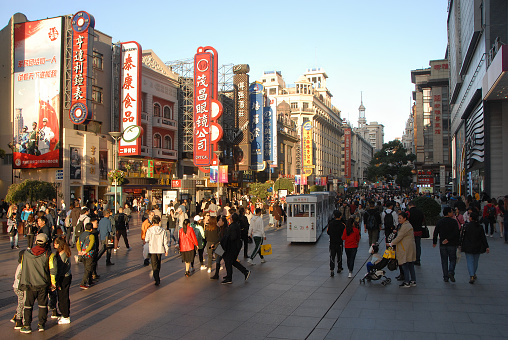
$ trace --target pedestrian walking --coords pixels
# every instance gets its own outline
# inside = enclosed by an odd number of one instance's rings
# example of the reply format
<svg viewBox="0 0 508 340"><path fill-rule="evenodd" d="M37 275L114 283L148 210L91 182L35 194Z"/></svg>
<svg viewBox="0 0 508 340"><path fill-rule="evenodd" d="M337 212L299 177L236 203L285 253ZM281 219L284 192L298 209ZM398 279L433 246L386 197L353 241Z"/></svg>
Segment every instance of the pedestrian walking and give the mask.
<svg viewBox="0 0 508 340"><path fill-rule="evenodd" d="M478 213L474 212L470 215L471 221L462 228L460 238L460 243L461 251L465 253L470 280L469 283L474 284L477 279L476 271L477 272L480 255L484 253L489 253L489 245L487 241L486 235L478 221L479 217Z"/></svg>
<svg viewBox="0 0 508 340"><path fill-rule="evenodd" d="M258 253L261 259L261 263L265 263L266 261L261 253L261 246L266 238L265 231L265 227L263 219L261 215L261 208L256 208L254 217L252 217L248 232L248 236L253 237L254 245L254 249L247 261L249 264L254 265L253 260Z"/></svg>
<svg viewBox="0 0 508 340"><path fill-rule="evenodd" d="M195 250L198 246L197 239L193 229L190 225L190 220L186 218L183 222L183 227L179 231L179 247L182 259L185 264L185 276L190 277L190 268L195 256Z"/></svg>
<svg viewBox="0 0 508 340"><path fill-rule="evenodd" d="M19 237L17 218L17 213L13 213L7 220L7 231L9 235L11 249L15 249L13 248L19 249L18 243Z"/></svg>
<svg viewBox="0 0 508 340"><path fill-rule="evenodd" d="M233 221L226 230L224 236L221 241L221 245L225 252L223 256L225 263L227 275L221 283L224 284L232 284L232 268L233 266L242 272L242 273L247 281L251 272L248 270L241 264L237 260L237 258L242 246L241 233L239 219L239 215L235 213L231 216Z"/></svg>
<svg viewBox="0 0 508 340"><path fill-rule="evenodd" d="M368 233L369 241L369 245L377 243L379 239L379 234L382 224L381 216L379 210L375 206L374 202L370 202L368 210L364 214L364 233Z"/></svg>
<svg viewBox="0 0 508 340"><path fill-rule="evenodd" d="M389 246L396 246L396 256L399 266L402 266L402 269L404 277L404 282L400 283L400 287L405 288L416 286L416 277L414 267L414 262L416 259L416 246L414 238L414 232L413 228L408 220L408 214L405 212L401 212L398 216L398 223L401 225L396 234L396 236L389 244Z"/></svg>
<svg viewBox="0 0 508 340"><path fill-rule="evenodd" d="M169 247L168 244L166 231L160 226L160 222L161 218L159 216L155 215L152 220L152 226L147 231L145 237L145 242L148 243L148 250L151 261L154 281L156 286L160 286L160 274L162 255L168 256Z"/></svg>
<svg viewBox="0 0 508 340"><path fill-rule="evenodd" d="M438 238L439 236L441 262L444 282L455 282L455 269L457 258L457 248L459 244L459 226L457 221L453 217L453 210L449 207L444 207L443 210L444 217L437 222L433 235L433 247L436 247Z"/></svg>
<svg viewBox="0 0 508 340"><path fill-rule="evenodd" d="M57 237L54 242L53 245L56 250L56 253L52 255L49 263L50 267L51 283L52 283L51 287L56 290L58 297L58 308L60 311L61 315L58 319L58 324L70 324L70 299L69 291L72 280L71 265L71 251L64 237Z"/></svg>
<svg viewBox="0 0 508 340"><path fill-rule="evenodd" d="M123 208L119 208L116 216L114 216L115 226L115 244L114 251L116 252L119 247L120 237L123 237L124 242L127 249L127 250L131 250L130 249L127 233L127 217L123 212Z"/></svg>
<svg viewBox="0 0 508 340"><path fill-rule="evenodd" d="M408 211L408 221L412 226L415 240L416 252L416 258L415 265L420 266L421 264L421 240L423 233L423 226L425 219L424 214L422 210L416 207L416 204L413 200L408 203L409 210Z"/></svg>
<svg viewBox="0 0 508 340"><path fill-rule="evenodd" d="M329 260L330 276L334 277L335 263L335 259L337 259L337 273L341 273L343 269L342 261L343 247L343 241L342 237L346 226L341 219L341 212L338 210L333 211L334 219L328 223L327 233L329 236L329 251L330 255Z"/></svg>
<svg viewBox="0 0 508 340"><path fill-rule="evenodd" d="M97 256L97 261L99 261L103 254L106 253L106 266L115 265L111 261L111 254L112 246L108 245L108 239L112 234L112 225L109 217L112 213L108 210L103 212L103 216L100 220L98 226L100 246L100 250Z"/></svg>
<svg viewBox="0 0 508 340"><path fill-rule="evenodd" d="M347 266L349 271L348 278L352 278L352 273L354 269L354 263L360 239L360 235L358 222L353 218L349 218L348 220L342 236L342 240L344 240L344 246L347 259Z"/></svg>

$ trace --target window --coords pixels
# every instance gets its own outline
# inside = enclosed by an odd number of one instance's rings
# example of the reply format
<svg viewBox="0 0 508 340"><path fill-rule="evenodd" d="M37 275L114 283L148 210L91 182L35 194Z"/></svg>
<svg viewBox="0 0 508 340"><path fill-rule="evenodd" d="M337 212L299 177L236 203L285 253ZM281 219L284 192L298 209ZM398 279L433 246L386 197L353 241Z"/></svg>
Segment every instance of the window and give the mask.
<svg viewBox="0 0 508 340"><path fill-rule="evenodd" d="M298 102L291 102L290 107L294 109L298 108Z"/></svg>
<svg viewBox="0 0 508 340"><path fill-rule="evenodd" d="M6 165L11 165L12 163L13 158L13 154L5 154L3 160L3 164Z"/></svg>
<svg viewBox="0 0 508 340"><path fill-rule="evenodd" d="M170 136L168 135L167 134L164 138L164 148L170 150L172 150L173 149L172 144L172 140Z"/></svg>
<svg viewBox="0 0 508 340"><path fill-rule="evenodd" d="M275 82L275 78L273 78L272 77L271 82Z"/></svg>
<svg viewBox="0 0 508 340"><path fill-rule="evenodd" d="M161 148L161 142L162 144L161 135L157 133L155 135L154 133L153 142L153 147L156 148Z"/></svg>
<svg viewBox="0 0 508 340"><path fill-rule="evenodd" d="M167 119L172 119L171 110L172 109L168 106L165 106L164 109L163 117Z"/></svg>
<svg viewBox="0 0 508 340"><path fill-rule="evenodd" d="M93 68L101 70L103 70L103 54L100 53L96 51L93 51Z"/></svg>
<svg viewBox="0 0 508 340"><path fill-rule="evenodd" d="M97 103L103 103L103 89L100 87L96 86L92 86L92 100Z"/></svg>
<svg viewBox="0 0 508 340"><path fill-rule="evenodd" d="M153 107L153 116L156 117L161 117L161 108L160 104L156 103L155 103Z"/></svg>
<svg viewBox="0 0 508 340"><path fill-rule="evenodd" d="M304 102L303 105L303 109L305 109L309 108L309 103L308 102Z"/></svg>
<svg viewBox="0 0 508 340"><path fill-rule="evenodd" d="M276 88L270 88L269 90L269 94L272 95L276 95Z"/></svg>
<svg viewBox="0 0 508 340"><path fill-rule="evenodd" d="M263 83L266 83L266 79L263 79Z"/></svg>

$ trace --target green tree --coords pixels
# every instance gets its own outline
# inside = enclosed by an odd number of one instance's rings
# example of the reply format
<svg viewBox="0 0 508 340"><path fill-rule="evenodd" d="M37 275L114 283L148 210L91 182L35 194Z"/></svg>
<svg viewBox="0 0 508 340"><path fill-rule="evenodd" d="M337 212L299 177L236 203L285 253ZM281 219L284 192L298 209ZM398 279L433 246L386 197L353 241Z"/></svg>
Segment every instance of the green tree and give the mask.
<svg viewBox="0 0 508 340"><path fill-rule="evenodd" d="M278 190L288 190L288 193L292 193L294 190L294 180L289 179L285 178L278 178L275 182L273 186L274 190L274 192L278 192Z"/></svg>
<svg viewBox="0 0 508 340"><path fill-rule="evenodd" d="M411 183L411 172L413 168L411 164L417 157L413 154L407 154L407 150L403 146L401 142L397 140L395 140L385 143L380 151L376 152L367 169L367 177L371 182L381 181L388 181L395 180L396 183L402 187L409 187Z"/></svg>
<svg viewBox="0 0 508 340"><path fill-rule="evenodd" d="M440 204L430 197L421 196L416 198L412 200L415 202L415 206L422 210L424 214L427 225L435 225L437 221L441 218L440 214L441 210Z"/></svg>
<svg viewBox="0 0 508 340"><path fill-rule="evenodd" d="M271 194L273 193L268 191L272 184L271 182L267 181L268 182L260 183L258 182L250 183L249 188L249 194L264 201L267 197L273 195Z"/></svg>
<svg viewBox="0 0 508 340"><path fill-rule="evenodd" d="M5 199L6 201L11 203L28 202L31 204L35 201L42 200L50 200L56 197L56 190L55 186L51 183L43 181L33 180L29 180L27 179L20 183L10 185Z"/></svg>
<svg viewBox="0 0 508 340"><path fill-rule="evenodd" d="M309 188L309 192L318 192L325 191L325 187L323 186L318 185L314 185Z"/></svg>

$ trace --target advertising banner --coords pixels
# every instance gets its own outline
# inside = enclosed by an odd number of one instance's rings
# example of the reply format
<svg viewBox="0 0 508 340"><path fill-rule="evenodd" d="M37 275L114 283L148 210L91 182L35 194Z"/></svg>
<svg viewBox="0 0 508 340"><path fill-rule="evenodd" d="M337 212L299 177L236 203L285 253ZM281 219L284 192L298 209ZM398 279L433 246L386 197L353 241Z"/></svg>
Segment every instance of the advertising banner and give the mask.
<svg viewBox="0 0 508 340"><path fill-rule="evenodd" d="M302 125L302 156L304 172L306 176L310 176L312 174L314 165L313 164L313 135L312 124L309 120Z"/></svg>
<svg viewBox="0 0 508 340"><path fill-rule="evenodd" d="M301 180L301 185L307 185L308 181L307 182L307 177L306 175L302 175Z"/></svg>
<svg viewBox="0 0 508 340"><path fill-rule="evenodd" d="M142 48L137 42L128 42L120 43L121 47L120 89L120 131L124 133L118 144L119 155L123 156L140 155L141 151L141 139L138 138L141 132L140 126L141 124L141 75L142 63L141 54Z"/></svg>
<svg viewBox="0 0 508 340"><path fill-rule="evenodd" d="M272 111L270 107L263 107L263 127L264 159L266 161L270 161L276 166L273 162L272 141L272 115L273 117Z"/></svg>
<svg viewBox="0 0 508 340"><path fill-rule="evenodd" d="M264 141L263 106L263 86L260 82L255 82L249 86L250 98L250 124L251 122L250 130L251 152L251 169L257 171L263 171L265 167L264 158Z"/></svg>
<svg viewBox="0 0 508 340"><path fill-rule="evenodd" d="M345 128L344 131L344 174L345 178L351 178L351 129L349 128Z"/></svg>
<svg viewBox="0 0 508 340"><path fill-rule="evenodd" d="M251 153L250 146L250 125L249 102L249 77L248 73L250 69L248 65L243 64L233 66L234 77L233 75L233 81L235 92L235 108L236 112L235 123L236 130L233 139L234 144L238 145L234 152L235 163L238 163L240 170L250 170L250 157Z"/></svg>
<svg viewBox="0 0 508 340"><path fill-rule="evenodd" d="M271 153L272 167L277 167L278 165L278 149L277 116L277 103L275 99L270 97L269 101L271 110L271 132L272 130L271 137Z"/></svg>
<svg viewBox="0 0 508 340"><path fill-rule="evenodd" d="M61 136L60 132L61 122L61 99L60 95L62 74L62 17L51 19L14 24L14 84L13 153L13 168L44 168L61 167Z"/></svg>
<svg viewBox="0 0 508 340"><path fill-rule="evenodd" d="M219 175L218 173L219 179L219 183L228 183L228 165L220 165L219 168Z"/></svg>
<svg viewBox="0 0 508 340"><path fill-rule="evenodd" d="M222 138L223 132L222 127L216 122L222 114L222 104L217 100L218 82L218 53L213 47L207 46L198 48L194 58L194 131L193 135L194 139L193 157L194 165L201 168L205 172L209 171L202 168L212 165L212 163L217 161L217 156L212 152L218 150L218 142Z"/></svg>
<svg viewBox="0 0 508 340"><path fill-rule="evenodd" d="M295 183L293 184L298 185L300 185L300 180L301 176L299 175L295 175Z"/></svg>
<svg viewBox="0 0 508 340"><path fill-rule="evenodd" d="M69 113L69 117L72 122L77 125L85 123L92 117L89 103L91 96L92 82L91 84L92 70L91 64L92 60L94 25L95 24L93 16L84 11L80 11L74 15L71 22L73 31L72 44L72 76L71 99L71 107Z"/></svg>
<svg viewBox="0 0 508 340"><path fill-rule="evenodd" d="M70 147L70 179L72 180L81 179L82 177L82 148Z"/></svg>
<svg viewBox="0 0 508 340"><path fill-rule="evenodd" d="M217 183L218 181L218 166L210 166L210 183Z"/></svg>
<svg viewBox="0 0 508 340"><path fill-rule="evenodd" d="M169 209L171 208L175 209L174 205L177 201L177 197L178 191L176 190L164 190L163 193L163 209L162 213L165 214L169 213Z"/></svg>

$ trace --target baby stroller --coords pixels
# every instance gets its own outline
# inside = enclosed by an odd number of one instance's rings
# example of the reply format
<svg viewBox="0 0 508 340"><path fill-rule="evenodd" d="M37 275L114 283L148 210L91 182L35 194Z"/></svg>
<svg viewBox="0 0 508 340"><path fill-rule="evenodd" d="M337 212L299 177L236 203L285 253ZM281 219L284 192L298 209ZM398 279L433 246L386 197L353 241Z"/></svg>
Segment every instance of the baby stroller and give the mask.
<svg viewBox="0 0 508 340"><path fill-rule="evenodd" d="M391 279L386 276L386 272L383 270L387 265L389 270L395 270L397 266L395 256L395 251L390 246L385 252L381 260L374 264L370 262L367 265L367 269L368 271L362 279L360 279L360 283L365 283L365 281L374 281L381 280L381 285L385 286L391 282ZM373 250L373 254L377 254L378 248L376 244L371 247Z"/></svg>

